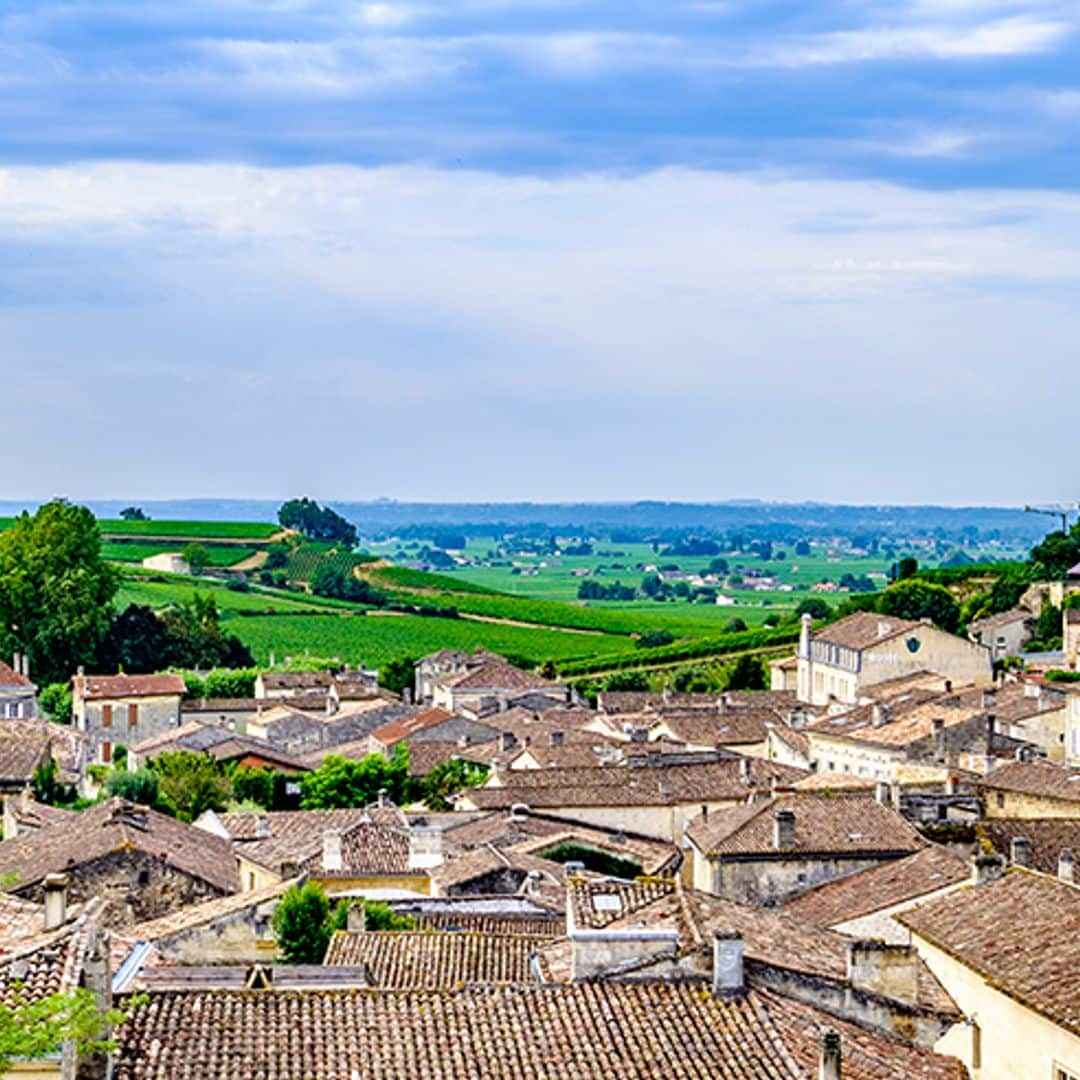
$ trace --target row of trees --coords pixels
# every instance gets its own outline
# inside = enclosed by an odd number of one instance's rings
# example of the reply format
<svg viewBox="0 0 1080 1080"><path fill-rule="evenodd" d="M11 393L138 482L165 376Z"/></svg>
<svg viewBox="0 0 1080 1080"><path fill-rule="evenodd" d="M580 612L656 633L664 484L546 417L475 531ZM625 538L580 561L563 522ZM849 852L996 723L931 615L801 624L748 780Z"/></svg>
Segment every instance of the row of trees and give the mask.
<svg viewBox="0 0 1080 1080"><path fill-rule="evenodd" d="M283 527L296 530L309 539L339 542L351 548L357 543L357 528L330 507L322 507L314 500L304 497L287 501L279 508L278 517L279 522Z"/></svg>

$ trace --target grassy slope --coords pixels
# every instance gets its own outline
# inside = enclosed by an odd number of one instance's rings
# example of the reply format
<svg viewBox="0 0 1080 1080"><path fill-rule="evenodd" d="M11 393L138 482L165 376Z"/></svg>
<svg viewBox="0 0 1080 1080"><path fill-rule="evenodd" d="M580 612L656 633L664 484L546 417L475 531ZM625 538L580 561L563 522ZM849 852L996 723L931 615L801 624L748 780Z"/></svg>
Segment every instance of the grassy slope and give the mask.
<svg viewBox="0 0 1080 1080"><path fill-rule="evenodd" d="M207 539L266 541L281 530L279 526L266 523L236 522L176 521L169 520L133 521L103 519L98 522L102 536L163 537L189 537Z"/></svg>
<svg viewBox="0 0 1080 1080"><path fill-rule="evenodd" d="M102 544L102 556L109 560L124 563L140 563L145 558L165 553L182 552L182 545L176 544L145 542L116 542L104 540ZM228 567L254 554L256 549L237 545L221 546L204 545L208 565L214 567Z"/></svg>

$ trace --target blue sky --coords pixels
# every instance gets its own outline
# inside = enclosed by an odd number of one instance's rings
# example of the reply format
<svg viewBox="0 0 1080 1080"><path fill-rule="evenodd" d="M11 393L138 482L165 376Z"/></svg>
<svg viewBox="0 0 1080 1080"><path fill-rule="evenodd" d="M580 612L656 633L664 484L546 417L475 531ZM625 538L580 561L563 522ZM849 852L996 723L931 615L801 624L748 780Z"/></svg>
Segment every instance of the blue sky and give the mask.
<svg viewBox="0 0 1080 1080"><path fill-rule="evenodd" d="M0 17L0 362L7 389L4 492L9 498L312 494L339 498L528 499L672 497L1010 503L1078 497L1075 438L1064 412L1080 394L1080 190L1080 8L1062 0L612 3L553 0L369 3L227 0L172 3L24 2Z"/></svg>

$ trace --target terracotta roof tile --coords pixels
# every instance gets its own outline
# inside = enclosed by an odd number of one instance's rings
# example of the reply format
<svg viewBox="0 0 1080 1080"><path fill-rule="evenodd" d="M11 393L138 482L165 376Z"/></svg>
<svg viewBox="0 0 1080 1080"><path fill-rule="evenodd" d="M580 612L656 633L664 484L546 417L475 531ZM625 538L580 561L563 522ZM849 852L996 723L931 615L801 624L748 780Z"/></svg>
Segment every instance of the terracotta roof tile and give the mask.
<svg viewBox="0 0 1080 1080"><path fill-rule="evenodd" d="M454 718L454 714L440 707L435 707L419 711L410 716L403 717L376 729L371 733L371 737L388 747L394 746L399 742L411 736L438 726Z"/></svg>
<svg viewBox="0 0 1080 1080"><path fill-rule="evenodd" d="M143 675L123 675L95 675L75 676L73 680L76 695L88 700L153 696L183 695L187 690L182 676L169 674Z"/></svg>
<svg viewBox="0 0 1080 1080"><path fill-rule="evenodd" d="M1010 859L1013 838L1024 837L1029 841L1030 868L1049 874L1057 874L1061 849L1067 849L1075 856L1080 857L1080 819L1057 818L1041 819L989 818L978 823L976 827L979 837L988 840L997 852Z"/></svg>
<svg viewBox="0 0 1080 1080"><path fill-rule="evenodd" d="M894 854L916 852L927 842L895 811L870 799L858 796L824 796L800 793L780 796L748 805L726 808L695 819L687 833L698 849L711 856L781 857L785 854ZM788 810L795 814L795 839L792 847L777 851L774 842L774 814Z"/></svg>
<svg viewBox="0 0 1080 1080"><path fill-rule="evenodd" d="M999 765L977 783L980 788L992 791L1005 791L1080 802L1080 767L1066 767L1043 762L1020 762L1014 761Z"/></svg>
<svg viewBox="0 0 1080 1080"><path fill-rule="evenodd" d="M367 969L369 986L390 990L445 990L466 985L496 985L512 983L536 983L537 979L531 960L548 938L468 932L459 933L340 931L333 936L324 963L328 965L363 966Z"/></svg>
<svg viewBox="0 0 1080 1080"><path fill-rule="evenodd" d="M693 986L590 983L572 986L507 986L438 993L379 991L239 991L155 993L133 1008L130 1020L118 1029L117 1080L259 1080L351 1076L367 1080L384 1077L429 1076L447 1080L497 1080L593 1078L712 1080L721 1075L753 1080L809 1080L817 1075L818 1047L823 1030L832 1027L841 1034L845 1080L894 1080L899 1076L929 1080L957 1080L965 1074L957 1061L879 1037L757 990L738 1001L721 1001Z"/></svg>
<svg viewBox="0 0 1080 1080"><path fill-rule="evenodd" d="M34 688L34 684L25 676L17 672L5 662L0 659L0 688L5 689L11 689L15 688L24 689Z"/></svg>
<svg viewBox="0 0 1080 1080"><path fill-rule="evenodd" d="M883 864L821 885L789 901L784 907L785 913L799 920L823 926L831 926L900 904L964 881L971 875L966 861L948 849L937 845L931 845L910 856Z"/></svg>
<svg viewBox="0 0 1080 1080"><path fill-rule="evenodd" d="M1080 934L1080 889L1057 878L1013 867L997 880L976 887L967 886L895 916L902 925L979 974L989 984L1076 1035L1080 1035Z"/></svg>
<svg viewBox="0 0 1080 1080"><path fill-rule="evenodd" d="M858 612L826 626L812 633L812 640L855 650L862 650L900 635L920 628L922 624L916 621L868 612Z"/></svg>

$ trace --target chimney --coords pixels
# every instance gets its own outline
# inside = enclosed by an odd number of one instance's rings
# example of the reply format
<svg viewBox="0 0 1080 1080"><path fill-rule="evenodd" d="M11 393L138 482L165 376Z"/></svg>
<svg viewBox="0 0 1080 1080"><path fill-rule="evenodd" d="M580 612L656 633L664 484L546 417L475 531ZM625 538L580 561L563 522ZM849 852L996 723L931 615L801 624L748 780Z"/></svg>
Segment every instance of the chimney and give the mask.
<svg viewBox="0 0 1080 1080"><path fill-rule="evenodd" d="M991 749L996 726L996 719L994 714L987 714L985 718L985 732L987 753L989 753Z"/></svg>
<svg viewBox="0 0 1080 1080"><path fill-rule="evenodd" d="M269 823L265 815L261 814L256 818L255 839L265 839L270 838L271 834Z"/></svg>
<svg viewBox="0 0 1080 1080"><path fill-rule="evenodd" d="M504 752L510 751L514 748L516 740L515 735L511 732L502 732L500 736L500 749Z"/></svg>
<svg viewBox="0 0 1080 1080"><path fill-rule="evenodd" d="M1011 862L1015 865L1025 867L1030 867L1031 863L1030 841L1025 836L1017 836L1012 838L1010 852Z"/></svg>
<svg viewBox="0 0 1080 1080"><path fill-rule="evenodd" d="M774 817L774 846L777 851L791 850L795 843L795 812L789 809L776 810Z"/></svg>
<svg viewBox="0 0 1080 1080"><path fill-rule="evenodd" d="M945 723L944 718L938 717L934 717L931 721L931 726L934 757L939 761L943 761L945 757L945 739L944 735Z"/></svg>
<svg viewBox="0 0 1080 1080"><path fill-rule="evenodd" d="M322 869L327 872L339 872L343 869L342 846L342 838L340 829L327 828L323 832L322 859Z"/></svg>
<svg viewBox="0 0 1080 1080"><path fill-rule="evenodd" d="M981 694L980 706L983 709L993 708L995 701L995 691L991 690L983 690Z"/></svg>
<svg viewBox="0 0 1080 1080"><path fill-rule="evenodd" d="M821 1039L819 1080L841 1080L841 1043L839 1034L832 1028L824 1030Z"/></svg>
<svg viewBox="0 0 1080 1080"><path fill-rule="evenodd" d="M884 806L890 805L891 801L891 785L886 781L878 780L875 786L875 798L878 803Z"/></svg>
<svg viewBox="0 0 1080 1080"><path fill-rule="evenodd" d="M1059 854L1058 865L1058 878L1062 881L1071 884L1076 883L1074 858L1069 848L1062 848Z"/></svg>
<svg viewBox="0 0 1080 1080"><path fill-rule="evenodd" d="M805 658L809 658L810 654L810 637L811 633L812 619L809 613L804 613L801 617L799 648L799 656Z"/></svg>
<svg viewBox="0 0 1080 1080"><path fill-rule="evenodd" d="M1027 745L1020 745L1015 752L1015 760L1022 763L1030 763L1033 757L1031 747Z"/></svg>
<svg viewBox="0 0 1080 1080"><path fill-rule="evenodd" d="M713 950L712 991L714 996L728 999L740 997L745 993L746 988L744 970L744 945L742 936L736 929L714 931Z"/></svg>
<svg viewBox="0 0 1080 1080"><path fill-rule="evenodd" d="M879 620L877 630L879 639L887 637L890 633L892 629L892 624L884 620Z"/></svg>
<svg viewBox="0 0 1080 1080"><path fill-rule="evenodd" d="M863 939L849 942L847 954L847 977L853 989L913 1005L918 1002L918 956L912 945L890 944L877 939Z"/></svg>
<svg viewBox="0 0 1080 1080"><path fill-rule="evenodd" d="M295 859L286 859L281 862L281 872L283 880L290 880L300 877L299 864Z"/></svg>
<svg viewBox="0 0 1080 1080"><path fill-rule="evenodd" d="M983 853L978 853L973 860L973 875L972 882L975 887L979 887L999 879L1003 875L1004 869L1003 860L997 854Z"/></svg>
<svg viewBox="0 0 1080 1080"><path fill-rule="evenodd" d="M749 758L743 757L739 759L739 777L742 782L748 784L751 782L751 766Z"/></svg>
<svg viewBox="0 0 1080 1080"><path fill-rule="evenodd" d="M568 878L578 876L584 873L585 867L583 862L576 860L571 860L564 863L564 869Z"/></svg>
<svg viewBox="0 0 1080 1080"><path fill-rule="evenodd" d="M534 869L528 872L525 884L525 889L526 895L531 896L539 895L540 889L541 875L539 871Z"/></svg>
<svg viewBox="0 0 1080 1080"><path fill-rule="evenodd" d="M409 831L409 870L432 869L441 865L443 861L443 836L441 827L426 825L413 825Z"/></svg>
<svg viewBox="0 0 1080 1080"><path fill-rule="evenodd" d="M366 909L362 899L357 902L352 903L347 910L347 930L351 932L362 932L366 930Z"/></svg>
<svg viewBox="0 0 1080 1080"><path fill-rule="evenodd" d="M45 931L50 931L58 928L66 922L67 916L67 891L69 880L66 875L58 873L50 873L43 879Z"/></svg>
<svg viewBox="0 0 1080 1080"><path fill-rule="evenodd" d="M511 805L509 818L511 822L519 822L527 818L529 811L528 805L523 803L515 803Z"/></svg>
<svg viewBox="0 0 1080 1080"><path fill-rule="evenodd" d="M892 712L891 707L885 704L874 704L872 708L872 727L880 727L889 723L892 718Z"/></svg>

